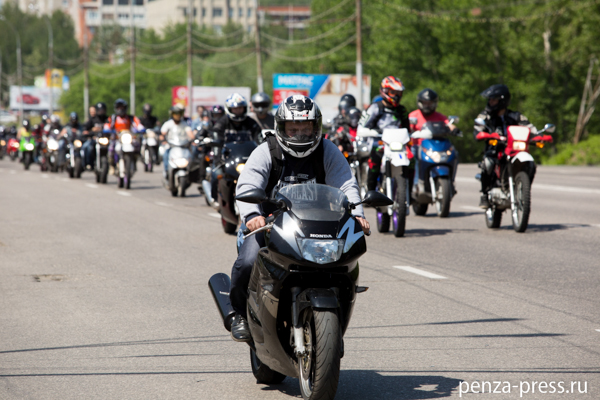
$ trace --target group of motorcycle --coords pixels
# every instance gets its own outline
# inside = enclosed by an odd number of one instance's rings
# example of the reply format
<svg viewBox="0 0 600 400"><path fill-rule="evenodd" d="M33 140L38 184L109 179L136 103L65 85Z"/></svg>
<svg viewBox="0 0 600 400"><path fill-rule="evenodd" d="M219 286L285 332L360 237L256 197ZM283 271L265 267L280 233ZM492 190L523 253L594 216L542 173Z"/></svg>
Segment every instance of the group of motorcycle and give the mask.
<svg viewBox="0 0 600 400"><path fill-rule="evenodd" d="M458 152L450 140L454 135L462 136L461 132L452 132L448 125L457 123L460 117L450 116L447 122L427 122L417 131L410 133L407 128L385 129L381 132L359 128L356 137L346 136L348 145L342 150L349 163L358 183L363 199L367 191L367 179L370 157L374 148L382 153L381 171L376 189L393 200L393 205L377 209L377 230L382 233L389 232L390 226L395 237L405 236L406 218L410 213L410 205L417 216L426 215L429 205L434 205L438 216L444 218L449 217L452 198L456 195L455 180L458 164ZM529 151L529 143L543 148L545 142L552 142L552 136L543 133L554 133L555 126L548 124L534 136L528 127L508 125L505 137L496 133L478 135L477 140L486 140L499 149L499 162L494 172L497 179L489 195L491 207L485 210L487 228L499 228L503 210L510 209L515 232L525 232L530 211L530 190L535 172L535 162ZM414 157L416 164L418 180L413 182L413 171L410 165ZM422 139L420 146L410 146L411 139ZM486 124L480 120L475 120L475 124ZM412 117L411 124L416 124Z"/></svg>

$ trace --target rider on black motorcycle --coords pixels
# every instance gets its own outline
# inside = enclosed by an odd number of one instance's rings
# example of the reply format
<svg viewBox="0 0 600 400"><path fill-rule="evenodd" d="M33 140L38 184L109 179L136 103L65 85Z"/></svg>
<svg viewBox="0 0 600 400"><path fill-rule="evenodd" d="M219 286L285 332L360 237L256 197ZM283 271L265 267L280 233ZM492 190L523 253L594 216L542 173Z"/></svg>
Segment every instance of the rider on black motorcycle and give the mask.
<svg viewBox="0 0 600 400"><path fill-rule="evenodd" d="M225 115L216 122L213 127L214 140L222 143L225 139L225 135L229 133L248 132L254 141L258 140L261 129L257 122L248 116L248 105L246 99L238 93L234 93L227 98L225 104ZM212 199L216 199L218 189L217 185L218 181L213 170L213 176L211 179L211 193ZM220 154L215 154L213 164L216 165L220 162Z"/></svg>
<svg viewBox="0 0 600 400"><path fill-rule="evenodd" d="M85 141L82 147L84 156L84 162L87 169L94 169L95 165L96 154L95 147L96 143L94 137L98 135L102 130L104 125L108 119L106 103L98 102L94 107L95 112L93 116L90 112L90 119L83 125L83 133Z"/></svg>
<svg viewBox="0 0 600 400"><path fill-rule="evenodd" d="M287 98L279 107L275 116L276 127L275 136L269 135L266 143L261 144L250 156L238 180L236 192L241 193L254 189L263 189L272 199L281 187L292 184L326 184L344 190L350 202L360 202L358 186L344 157L330 141L322 139L322 116L318 107L310 98L300 95L295 95ZM236 314L231 326L231 336L236 341L249 341L251 337L246 318L246 294L251 271L259 249L265 245L262 233L246 238L239 249L239 254L232 269L232 281L230 293L231 304ZM236 202L243 220L250 232L265 226L265 217L276 210L272 204L265 203L261 206L242 202ZM370 232L369 224L364 217L362 207L358 206L353 212L365 233Z"/></svg>
<svg viewBox="0 0 600 400"><path fill-rule="evenodd" d="M141 124L147 129L154 129L157 125L159 122L157 117L153 115L152 116L153 107L149 103L145 103L143 107L143 116L140 120Z"/></svg>
<svg viewBox="0 0 600 400"><path fill-rule="evenodd" d="M381 133L387 128L410 128L409 123L408 113L405 107L400 104L404 89L403 85L399 78L392 76L387 76L382 81L380 87L380 94L383 99L372 104L360 120L359 127L375 130ZM375 190L380 172L382 155L383 148L375 147L371 153L371 157L369 160L369 169L367 179L368 190Z"/></svg>
<svg viewBox="0 0 600 400"><path fill-rule="evenodd" d="M520 125L530 127L532 134L538 133L535 127L522 113L508 109L511 97L510 91L506 85L502 84L497 84L490 87L481 93L481 96L488 99L486 107L477 117L485 122L485 126L480 126L476 124L474 127L474 138L481 132L496 133L503 137L507 136L506 127L513 125ZM486 144L482 162L480 163L481 171L481 195L479 207L485 209L490 207L487 194L493 185L493 177L494 169L498 159L497 151L495 147Z"/></svg>
<svg viewBox="0 0 600 400"><path fill-rule="evenodd" d="M258 123L262 130L270 130L274 129L275 120L273 115L268 112L271 106L271 100L269 96L265 93L260 92L253 95L251 99L253 113L250 114L251 118L252 118Z"/></svg>

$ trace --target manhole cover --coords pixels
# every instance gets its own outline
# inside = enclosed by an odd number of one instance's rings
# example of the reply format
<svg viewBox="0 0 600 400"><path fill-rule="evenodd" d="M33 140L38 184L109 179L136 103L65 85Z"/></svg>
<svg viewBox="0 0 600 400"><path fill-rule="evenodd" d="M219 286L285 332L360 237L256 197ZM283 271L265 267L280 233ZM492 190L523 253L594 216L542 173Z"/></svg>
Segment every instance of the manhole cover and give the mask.
<svg viewBox="0 0 600 400"><path fill-rule="evenodd" d="M62 281L66 280L66 276L65 275L57 274L41 274L39 275L32 275L33 278L35 282L58 281Z"/></svg>

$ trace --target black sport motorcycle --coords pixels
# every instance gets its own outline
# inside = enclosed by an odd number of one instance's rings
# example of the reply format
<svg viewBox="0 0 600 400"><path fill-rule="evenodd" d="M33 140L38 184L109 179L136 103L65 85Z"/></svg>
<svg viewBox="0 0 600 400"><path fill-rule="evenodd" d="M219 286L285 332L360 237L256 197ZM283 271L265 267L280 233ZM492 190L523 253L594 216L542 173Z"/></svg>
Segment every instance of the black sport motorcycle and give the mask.
<svg viewBox="0 0 600 400"><path fill-rule="evenodd" d="M218 186L217 199L212 199L211 188L211 183L206 180L202 183L204 194L209 204L215 205L221 215L222 224L224 232L230 234L235 233L239 222L239 212L235 203L235 192L238 178L245 166L245 164L253 150L257 147L256 143L248 132L237 132L233 133L226 133L224 142L213 141L211 145L219 147L222 146L221 155L221 161L211 172L210 179L218 179Z"/></svg>
<svg viewBox="0 0 600 400"><path fill-rule="evenodd" d="M366 242L363 231L350 212L360 203L350 204L345 194L337 188L318 184L296 184L282 188L274 200L269 200L263 190L255 189L236 196L237 200L252 203L273 202L279 209L266 219L266 226L246 235L264 234L266 245L259 252L251 274L248 292L247 313L252 339L249 343L252 371L258 383L274 384L283 381L286 376L298 378L303 399L334 399L337 388L340 370L340 360L344 354L343 336L349 324L357 293L365 292L368 288L358 286L359 267L358 258L366 252ZM209 286L227 330L231 330L231 323L234 313L229 301L230 280L227 275L220 273L210 277ZM361 203L375 207L392 205L393 201L379 192L369 191Z"/></svg>
<svg viewBox="0 0 600 400"><path fill-rule="evenodd" d="M106 130L98 133L95 149L96 153L96 164L95 168L96 178L96 182L99 183L106 184L109 170L109 165L108 154L109 146L110 142L111 132Z"/></svg>

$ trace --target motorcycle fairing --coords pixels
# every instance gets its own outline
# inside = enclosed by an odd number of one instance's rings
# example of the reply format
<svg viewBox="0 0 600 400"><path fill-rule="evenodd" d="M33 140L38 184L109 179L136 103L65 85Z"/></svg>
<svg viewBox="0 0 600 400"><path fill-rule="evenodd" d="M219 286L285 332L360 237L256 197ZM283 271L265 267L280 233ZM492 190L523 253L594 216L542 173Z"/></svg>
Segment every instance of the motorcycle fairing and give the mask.
<svg viewBox="0 0 600 400"><path fill-rule="evenodd" d="M410 140L410 136L406 128L402 128L400 129L383 129L382 140L386 145L384 149L384 155L390 160L391 164L397 167L411 164L406 151L406 145ZM399 143L402 145L400 150L392 150L392 144Z"/></svg>
<svg viewBox="0 0 600 400"><path fill-rule="evenodd" d="M182 158L188 160L188 162L191 162L191 153L189 149L181 147L172 147L169 153L169 166L173 169L177 169L178 167L175 162L175 160Z"/></svg>
<svg viewBox="0 0 600 400"><path fill-rule="evenodd" d="M517 161L519 161L523 163L528 162L534 162L534 158L527 152L520 152L515 155L512 156L511 161L513 164Z"/></svg>

